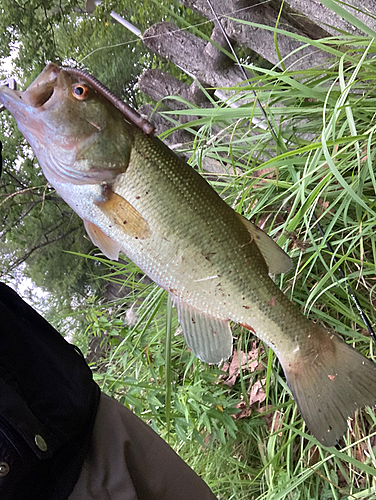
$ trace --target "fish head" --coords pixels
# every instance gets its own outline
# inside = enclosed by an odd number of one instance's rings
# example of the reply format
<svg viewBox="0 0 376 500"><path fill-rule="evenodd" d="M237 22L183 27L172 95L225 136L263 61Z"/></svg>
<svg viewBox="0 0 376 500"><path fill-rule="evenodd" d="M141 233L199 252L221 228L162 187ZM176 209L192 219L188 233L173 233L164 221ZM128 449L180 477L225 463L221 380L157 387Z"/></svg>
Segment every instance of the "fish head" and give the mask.
<svg viewBox="0 0 376 500"><path fill-rule="evenodd" d="M111 184L119 174L124 173L128 165L133 139L134 125L128 122L122 112L107 99L104 93L97 89L83 76L78 76L66 69L50 63L25 91L14 90L4 85L0 87L0 101L14 117L20 130L31 146L49 182L56 188L61 184Z"/></svg>

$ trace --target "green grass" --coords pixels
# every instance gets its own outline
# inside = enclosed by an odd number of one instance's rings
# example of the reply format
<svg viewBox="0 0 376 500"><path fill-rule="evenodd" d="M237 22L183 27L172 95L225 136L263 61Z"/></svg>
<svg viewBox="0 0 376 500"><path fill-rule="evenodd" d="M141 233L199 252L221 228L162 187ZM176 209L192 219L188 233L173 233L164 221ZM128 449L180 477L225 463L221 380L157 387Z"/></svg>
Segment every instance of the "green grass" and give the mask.
<svg viewBox="0 0 376 500"><path fill-rule="evenodd" d="M193 109L180 112L196 117L189 125L196 138L185 148L192 153L191 162L234 209L255 221L263 222L266 229L294 259L295 267L288 275L275 277L278 285L312 319L334 329L362 353L374 359L375 347L347 291L347 283L351 286L369 319L375 326L376 280L376 177L374 172L376 115L376 43L374 39L357 37L316 41L315 45L338 56L331 69L318 68L297 72L250 68L255 76L240 89L234 87L239 108L216 103L212 109ZM206 481L220 499L242 500L375 499L376 414L369 408L356 413L339 450L321 448L305 427L285 382L282 370L273 353L265 347L259 354L259 368L254 371L243 369L232 387L224 385L222 369L201 363L187 350L177 322L176 313L163 290L135 278L138 269L130 263L116 270L129 275L130 295L109 308L98 305L88 313L89 326L85 338L93 334L102 338L104 354L93 366L95 377L103 390L120 400L161 434ZM278 145L270 131L250 125L251 118L263 119L259 108L254 105L252 90L256 90L278 135ZM241 408L246 409L251 388L257 380L265 385L266 401L252 405L246 417L239 418ZM244 329L234 326L235 349L248 353L255 339ZM224 174L215 178L201 169L208 156L224 166ZM347 279L341 279L325 243L330 242ZM291 232L306 246L304 251L293 245ZM313 219L315 213L325 233L322 238ZM132 307L132 324L125 323L126 313ZM123 281L124 277L114 274L111 279Z"/></svg>

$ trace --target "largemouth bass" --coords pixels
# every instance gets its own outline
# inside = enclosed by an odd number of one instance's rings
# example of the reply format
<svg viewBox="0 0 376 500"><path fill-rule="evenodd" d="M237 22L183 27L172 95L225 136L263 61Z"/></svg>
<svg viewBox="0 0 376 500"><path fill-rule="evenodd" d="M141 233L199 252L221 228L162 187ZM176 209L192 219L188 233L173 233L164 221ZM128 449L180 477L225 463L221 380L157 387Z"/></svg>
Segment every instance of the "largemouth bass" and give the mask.
<svg viewBox="0 0 376 500"><path fill-rule="evenodd" d="M83 220L88 233L94 243L111 259L117 259L121 251L158 284L172 295L187 344L200 359L209 363L218 363L232 355L231 320L253 332L272 348L282 365L287 381L307 426L320 443L326 446L334 445L346 430L346 419L356 409L376 402L376 365L343 342L338 336L309 321L272 281L268 273L286 272L291 266L290 258L271 238L227 205L201 176L161 142L135 112L124 113L121 102L96 80L82 72L49 64L24 93L0 86L0 101L16 119L19 128L31 145L47 179L60 195Z"/></svg>

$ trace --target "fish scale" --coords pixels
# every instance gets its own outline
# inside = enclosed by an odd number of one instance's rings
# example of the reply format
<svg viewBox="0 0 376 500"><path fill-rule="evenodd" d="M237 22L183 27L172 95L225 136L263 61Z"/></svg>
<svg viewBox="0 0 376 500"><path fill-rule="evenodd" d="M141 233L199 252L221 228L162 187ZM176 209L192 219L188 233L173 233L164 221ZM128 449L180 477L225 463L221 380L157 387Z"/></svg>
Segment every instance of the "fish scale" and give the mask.
<svg viewBox="0 0 376 500"><path fill-rule="evenodd" d="M171 293L187 344L201 360L217 364L232 354L231 320L252 331L272 348L281 363L289 386L309 429L322 445L333 446L346 430L346 418L356 409L376 402L376 365L343 342L337 335L308 320L271 280L268 273L287 272L291 267L291 260L275 242L249 221L234 211L210 186L205 179L150 133L151 128L140 119L132 120L136 113L127 114L123 105L99 81L79 70L61 69L50 63L26 91L20 92L5 86L0 87L0 101L14 116L20 129L30 143L48 180L62 197L83 220L89 236L108 258L117 260L120 250L162 287Z"/></svg>
<svg viewBox="0 0 376 500"><path fill-rule="evenodd" d="M212 189L202 178L188 167L176 156L165 157L165 150L160 148L159 141L136 132L136 136L127 170L114 185L114 191L132 202L144 219L150 221L152 232L159 244L152 240L140 241L140 246L144 246L150 255L150 263L145 272L152 275L156 260L164 267L170 262L171 256L174 256L175 271L173 281L168 277L172 273L171 265L169 273L152 277L164 288L173 287L179 297L186 296L190 304L199 307L206 294L210 294L206 308L213 310L213 296L219 297L217 286L220 282L225 296L233 289L237 292L244 282L243 294L250 299L252 291L262 274L269 280L264 262L245 227L233 211ZM227 298L226 311L223 310L223 301L219 299L215 309L219 309L221 317L236 317L231 310L231 304ZM251 264L255 257L259 257L260 267L265 273L256 272L245 264L246 258ZM129 244L134 245L128 238L124 238L121 245L127 255ZM176 210L176 206L184 204L184 212L180 215ZM227 263L230 257L234 271L230 274ZM219 279L210 279L205 283L201 280L212 276L219 276ZM203 240L196 237L199 233L207 234ZM195 299L190 299L190 294L198 291ZM189 226L183 222L189 217ZM236 237L229 240L228 233ZM158 185L158 189L152 189L152 185ZM147 195L136 194L145 191ZM156 219L155 213L162 215Z"/></svg>
<svg viewBox="0 0 376 500"><path fill-rule="evenodd" d="M139 242L142 254L148 254L148 262L141 261L135 256L131 259L158 284L201 312L223 319L229 319L257 332L258 336L271 347L278 356L288 352L294 359L294 351L306 337L305 329L311 324L275 285L268 275L264 259L239 217L213 190L201 176L157 140L136 130L133 146L127 171L119 177L114 186L114 191L132 202L144 219L150 221L153 235L152 239ZM126 255L131 254L135 242L123 235L120 245ZM184 205L184 212L178 213L175 207ZM197 234L206 234L205 239L198 239ZM232 269L230 274L227 266L230 261ZM190 218L188 227L183 221ZM292 338L291 331L297 332Z"/></svg>

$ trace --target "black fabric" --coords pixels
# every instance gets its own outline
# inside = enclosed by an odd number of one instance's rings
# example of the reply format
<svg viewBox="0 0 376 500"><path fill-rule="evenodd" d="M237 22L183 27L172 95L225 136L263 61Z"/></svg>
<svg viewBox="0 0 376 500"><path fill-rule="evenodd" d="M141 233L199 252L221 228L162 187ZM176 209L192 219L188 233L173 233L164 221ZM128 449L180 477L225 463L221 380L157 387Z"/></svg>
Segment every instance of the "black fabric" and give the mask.
<svg viewBox="0 0 376 500"><path fill-rule="evenodd" d="M47 322L11 289L0 282L0 500L66 500L76 483L90 440L99 401L100 389L93 381L91 372L82 356ZM10 466L9 472L2 477L2 462ZM39 448L36 443L36 436L40 436L39 441ZM45 441L47 449L42 445Z"/></svg>

